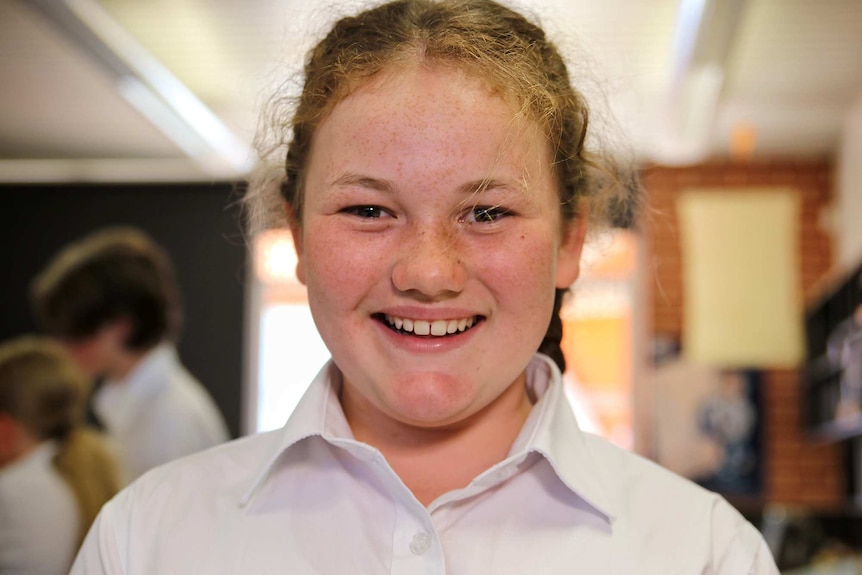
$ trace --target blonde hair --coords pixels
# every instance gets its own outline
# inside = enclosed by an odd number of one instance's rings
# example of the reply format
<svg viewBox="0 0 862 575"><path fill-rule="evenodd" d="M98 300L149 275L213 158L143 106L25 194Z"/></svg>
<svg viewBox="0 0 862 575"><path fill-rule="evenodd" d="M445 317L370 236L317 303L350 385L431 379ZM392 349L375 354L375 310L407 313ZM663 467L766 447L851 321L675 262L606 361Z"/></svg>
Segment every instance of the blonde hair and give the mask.
<svg viewBox="0 0 862 575"><path fill-rule="evenodd" d="M53 461L55 468L74 493L80 513L79 543L104 503L118 492L121 485L120 474L115 459L100 434L83 426L83 417L88 385L87 380L60 346L51 340L33 336L24 336L0 345L0 412L8 414L21 424L38 441L55 440L60 447Z"/></svg>

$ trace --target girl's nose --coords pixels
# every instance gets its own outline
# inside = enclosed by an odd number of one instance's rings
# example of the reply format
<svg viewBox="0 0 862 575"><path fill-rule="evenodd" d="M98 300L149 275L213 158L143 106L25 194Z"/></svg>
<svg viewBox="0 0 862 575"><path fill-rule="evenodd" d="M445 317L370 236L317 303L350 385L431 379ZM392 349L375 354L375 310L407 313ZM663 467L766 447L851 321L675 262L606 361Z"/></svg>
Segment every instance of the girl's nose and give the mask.
<svg viewBox="0 0 862 575"><path fill-rule="evenodd" d="M415 227L407 232L398 253L398 257L392 272L392 280L395 287L402 292L412 292L430 299L450 297L462 291L467 278L466 268L463 262L457 234L440 226L424 225L419 228Z"/></svg>

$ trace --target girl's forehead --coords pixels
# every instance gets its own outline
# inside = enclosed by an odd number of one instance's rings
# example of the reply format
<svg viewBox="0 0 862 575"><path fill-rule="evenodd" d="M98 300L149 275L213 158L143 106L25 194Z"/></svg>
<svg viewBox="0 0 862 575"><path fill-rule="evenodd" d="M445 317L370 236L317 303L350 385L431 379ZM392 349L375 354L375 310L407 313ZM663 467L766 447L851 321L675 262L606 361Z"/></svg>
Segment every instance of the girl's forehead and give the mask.
<svg viewBox="0 0 862 575"><path fill-rule="evenodd" d="M555 175L550 146L537 126L521 117L517 108L489 89L481 81L452 70L422 68L399 74L390 72L361 87L341 102L318 128L307 166L307 182L312 190L338 188L332 183L347 181L377 182L376 186L388 189L409 188L413 186L451 190L476 189L482 181L494 182L494 190L522 191L525 187L554 188Z"/></svg>
<svg viewBox="0 0 862 575"><path fill-rule="evenodd" d="M496 142L509 148L517 142L534 144L541 140L541 129L512 100L490 87L485 80L451 66L415 65L408 68L387 69L357 88L334 107L331 113L318 127L318 131L337 132L362 140L368 138L403 138L421 132L420 141L432 141L449 136L476 140L478 144L487 145Z"/></svg>
<svg viewBox="0 0 862 575"><path fill-rule="evenodd" d="M472 88L477 99L484 99L488 101L501 100L511 108L512 116L529 116L527 107L523 105L524 98L518 96L512 88L506 85L478 66L436 59L425 59L411 55L404 57L394 58L371 77L348 80L348 88L338 100L332 102L322 121L331 115L333 110L341 105L345 100L349 100L359 94L366 95L381 92L385 93L407 83L418 84L424 82L446 85L468 86ZM430 99L438 95L432 90L420 90L416 95L418 100ZM535 124L540 124L532 118L528 118Z"/></svg>

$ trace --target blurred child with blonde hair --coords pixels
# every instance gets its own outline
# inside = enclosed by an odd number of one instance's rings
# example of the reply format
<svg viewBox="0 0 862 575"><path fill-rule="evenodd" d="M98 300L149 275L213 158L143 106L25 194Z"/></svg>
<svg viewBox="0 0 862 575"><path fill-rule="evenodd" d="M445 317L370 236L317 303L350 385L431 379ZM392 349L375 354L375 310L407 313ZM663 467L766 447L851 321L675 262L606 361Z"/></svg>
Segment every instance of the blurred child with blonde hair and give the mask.
<svg viewBox="0 0 862 575"><path fill-rule="evenodd" d="M45 338L21 337L0 345L0 572L22 574L58 574L67 572L84 535L104 503L117 492L120 486L119 472L106 440L98 433L84 426L83 421L88 380L59 345Z"/></svg>

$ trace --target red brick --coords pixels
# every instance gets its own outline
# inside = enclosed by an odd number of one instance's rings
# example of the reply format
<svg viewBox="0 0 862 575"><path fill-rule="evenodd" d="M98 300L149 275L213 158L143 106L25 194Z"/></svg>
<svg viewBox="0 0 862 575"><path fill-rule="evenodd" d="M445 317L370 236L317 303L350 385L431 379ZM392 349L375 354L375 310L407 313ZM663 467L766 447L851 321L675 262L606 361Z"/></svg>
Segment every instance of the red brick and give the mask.
<svg viewBox="0 0 862 575"><path fill-rule="evenodd" d="M826 161L788 161L778 160L753 164L738 164L726 161L686 168L649 167L644 170L643 181L648 192L652 209L647 234L647 241L652 260L644 272L653 279L644 281L652 304L652 318L648 321L655 333L676 335L682 332L684 292L679 232L676 219L675 200L681 190L692 187L717 188L743 193L745 186L771 186L797 188L802 199L798 241L800 278L804 301L810 301L832 265L834 255L831 238L821 227L821 212L828 208L832 197L832 166ZM830 506L840 503L843 491L843 462L836 447L812 444L800 427L800 375L792 370L766 372L763 383L765 407L763 416L764 434L764 464L766 472L766 501L819 506Z"/></svg>

